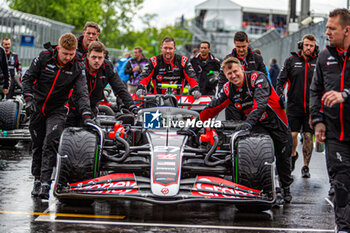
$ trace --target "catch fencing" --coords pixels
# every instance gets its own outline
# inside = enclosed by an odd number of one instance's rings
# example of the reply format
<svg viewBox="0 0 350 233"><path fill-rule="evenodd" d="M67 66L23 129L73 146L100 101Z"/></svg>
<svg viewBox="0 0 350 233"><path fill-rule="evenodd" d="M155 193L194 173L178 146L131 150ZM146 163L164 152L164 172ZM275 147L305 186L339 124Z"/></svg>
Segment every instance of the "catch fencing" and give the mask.
<svg viewBox="0 0 350 233"><path fill-rule="evenodd" d="M284 60L290 56L292 51L296 52L298 51L297 46L298 41L300 41L305 34L313 34L317 38L317 42L321 50L325 47L327 43L326 39L327 37L325 33L327 20L325 20L316 24L309 25L308 27L303 28L296 32L288 36L281 38L280 33L275 29L268 32L258 39L249 44L254 48L257 48L261 50L264 60L265 64L269 66L269 62L271 58L276 58L280 67L284 62Z"/></svg>

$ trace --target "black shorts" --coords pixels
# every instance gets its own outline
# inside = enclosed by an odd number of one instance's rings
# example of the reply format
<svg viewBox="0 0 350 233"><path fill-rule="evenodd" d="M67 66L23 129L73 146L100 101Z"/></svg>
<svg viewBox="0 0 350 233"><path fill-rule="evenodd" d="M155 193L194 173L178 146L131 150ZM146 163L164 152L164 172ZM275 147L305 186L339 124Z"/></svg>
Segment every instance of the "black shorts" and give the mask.
<svg viewBox="0 0 350 233"><path fill-rule="evenodd" d="M309 117L308 115L300 116L301 117L292 116L288 115L288 123L291 129L291 132L302 132L300 133L308 132L313 133L313 130L310 128L309 123Z"/></svg>

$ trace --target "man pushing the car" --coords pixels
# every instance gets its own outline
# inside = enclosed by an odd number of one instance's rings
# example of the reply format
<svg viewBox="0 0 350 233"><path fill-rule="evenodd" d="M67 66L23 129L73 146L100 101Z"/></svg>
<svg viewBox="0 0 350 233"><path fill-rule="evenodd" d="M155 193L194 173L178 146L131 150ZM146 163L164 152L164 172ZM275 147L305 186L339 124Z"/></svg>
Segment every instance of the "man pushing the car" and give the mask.
<svg viewBox="0 0 350 233"><path fill-rule="evenodd" d="M32 165L32 173L35 178L32 196L44 199L49 199L49 193L53 168L55 166L57 149L60 136L64 127L67 111L66 105L70 91L74 86L78 99L78 103L81 114L86 123L91 121L91 115L84 66L83 64L79 62L80 58L76 56L77 40L75 36L71 33L67 33L59 37L59 46L53 46L49 43L43 45L47 50L40 53L38 57L34 59L30 67L25 74L23 78L23 93L26 104L25 110L30 119L29 128L33 144L32 149L33 156Z"/></svg>
<svg viewBox="0 0 350 233"><path fill-rule="evenodd" d="M146 94L147 85L151 82L153 86L153 94L164 94L166 90L162 90L157 84L181 84L183 89L187 80L191 88L191 93L195 99L199 99L201 96L196 78L196 75L188 58L184 56L177 55L175 54L176 48L174 39L170 37L165 37L162 41L161 50L163 54L156 56L150 58L142 73L141 72L140 80L136 94L139 97ZM182 92L177 94L181 94Z"/></svg>
<svg viewBox="0 0 350 233"><path fill-rule="evenodd" d="M96 117L98 110L97 110L99 102L103 99L103 90L109 83L116 97L121 99L128 109L136 115L138 109L135 104L132 98L127 90L125 85L121 80L118 74L113 71L113 64L109 60L105 59L104 54L106 50L104 44L98 41L94 41L89 44L88 51L85 61L84 61L86 68L85 67L87 82L88 90L91 108L93 116ZM69 100L69 112L66 123L66 126L81 126L83 122L81 112L78 107L79 96L76 90L74 90L70 99Z"/></svg>
<svg viewBox="0 0 350 233"><path fill-rule="evenodd" d="M264 73L257 71L244 71L238 59L233 57L225 59L222 64L222 68L226 77L229 81L225 83L217 98L212 100L210 104L200 113L200 119L203 121L213 118L222 110L232 103L236 111L240 115L235 116L235 120L243 120L243 123L238 126L237 130L251 130L257 126L263 128L268 131L274 143L277 169L281 186L283 190L283 195L285 203L290 203L292 199L290 191L290 186L293 181L291 174L291 157L292 139L290 130L288 126L287 117L279 102L279 98L275 91L266 77Z"/></svg>

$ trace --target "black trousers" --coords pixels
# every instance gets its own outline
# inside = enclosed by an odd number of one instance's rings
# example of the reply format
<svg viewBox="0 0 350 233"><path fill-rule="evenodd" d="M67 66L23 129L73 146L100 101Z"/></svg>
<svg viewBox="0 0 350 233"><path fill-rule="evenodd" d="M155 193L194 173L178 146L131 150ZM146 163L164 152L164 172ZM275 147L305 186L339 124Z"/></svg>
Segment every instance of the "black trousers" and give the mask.
<svg viewBox="0 0 350 233"><path fill-rule="evenodd" d="M292 171L291 166L292 140L292 136L290 131L288 128L288 130L284 132L278 131L270 131L269 133L274 143L275 154L276 160L276 164L277 172L279 176L280 183L282 188L290 186L293 182L293 178L291 174Z"/></svg>
<svg viewBox="0 0 350 233"><path fill-rule="evenodd" d="M32 140L32 154L33 158L32 163L32 174L36 179L40 179L41 182L51 183L51 177L53 169L56 163L56 157L60 136L63 130L66 117L67 109L66 107L61 107L50 113L45 116L44 117L40 111L41 109L31 115L30 118L29 128Z"/></svg>
<svg viewBox="0 0 350 233"><path fill-rule="evenodd" d="M326 139L326 157L327 165L331 179L335 189L335 199L334 203L335 219L339 231L341 230L350 232L350 142L341 142L337 140L333 139Z"/></svg>
<svg viewBox="0 0 350 233"><path fill-rule="evenodd" d="M7 99L9 99L13 97L14 95L16 84L15 80L13 79L15 78L10 76L11 82L10 80L10 85L8 94L6 95Z"/></svg>

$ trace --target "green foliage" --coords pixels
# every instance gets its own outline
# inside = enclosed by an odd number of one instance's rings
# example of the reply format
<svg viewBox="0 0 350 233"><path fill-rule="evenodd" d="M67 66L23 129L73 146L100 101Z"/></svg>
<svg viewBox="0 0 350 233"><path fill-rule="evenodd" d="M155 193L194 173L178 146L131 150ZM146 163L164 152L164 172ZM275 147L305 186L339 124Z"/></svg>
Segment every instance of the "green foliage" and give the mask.
<svg viewBox="0 0 350 233"><path fill-rule="evenodd" d="M147 53L147 57L151 57L160 53L160 44L163 38L167 36L173 37L175 39L177 48L186 44L191 43L192 34L188 30L176 28L175 26L167 26L160 29L153 27L147 28L140 32L128 32L120 36L120 46L128 47L131 51L133 47L138 46L142 47L145 52Z"/></svg>
<svg viewBox="0 0 350 233"><path fill-rule="evenodd" d="M174 37L177 47L191 42L191 33L187 30L178 28L174 26L169 26L159 29L151 26L151 22L156 18L157 14L146 14L140 19L147 28L140 32L133 31L132 22L133 18L141 7L144 0L54 0L7 0L11 8L17 10L24 12L41 16L75 26L75 34L81 33L84 26L87 21L92 21L97 23L103 28L99 38L107 47L114 48L129 48L131 51L134 46L141 46L148 57L159 54L160 48L160 42L166 36Z"/></svg>
<svg viewBox="0 0 350 233"><path fill-rule="evenodd" d="M86 21L90 21L99 22L99 18L103 12L102 7L102 0L58 0L54 1L50 0L7 0L11 8L17 10L24 12L41 16L58 21L65 23L70 24L75 26L76 30L81 30L85 24Z"/></svg>

